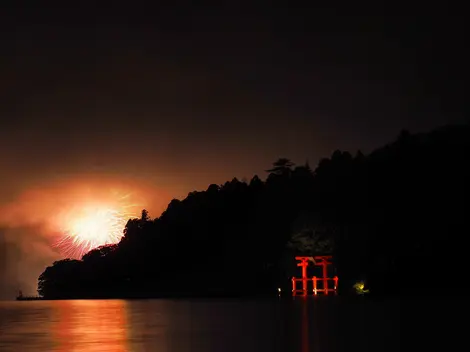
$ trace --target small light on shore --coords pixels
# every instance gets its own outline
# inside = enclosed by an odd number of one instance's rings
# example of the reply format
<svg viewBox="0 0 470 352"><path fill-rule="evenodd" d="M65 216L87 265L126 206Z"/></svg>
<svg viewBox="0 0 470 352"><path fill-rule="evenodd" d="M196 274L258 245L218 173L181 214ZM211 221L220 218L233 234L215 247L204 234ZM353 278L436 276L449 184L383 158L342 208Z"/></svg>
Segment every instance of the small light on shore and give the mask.
<svg viewBox="0 0 470 352"><path fill-rule="evenodd" d="M369 292L369 290L367 289L365 289L365 285L364 281L360 281L355 284L354 284L353 288L355 289L356 293L361 295Z"/></svg>
<svg viewBox="0 0 470 352"><path fill-rule="evenodd" d="M281 293L281 288L278 288L278 292Z"/></svg>

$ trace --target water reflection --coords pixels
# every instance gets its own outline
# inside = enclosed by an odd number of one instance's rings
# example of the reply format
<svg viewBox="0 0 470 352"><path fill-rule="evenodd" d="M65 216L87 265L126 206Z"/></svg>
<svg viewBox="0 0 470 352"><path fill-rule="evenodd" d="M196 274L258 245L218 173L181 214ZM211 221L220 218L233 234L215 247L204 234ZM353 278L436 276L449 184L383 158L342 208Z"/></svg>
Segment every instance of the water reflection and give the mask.
<svg viewBox="0 0 470 352"><path fill-rule="evenodd" d="M302 352L308 352L310 344L309 341L310 330L308 318L309 314L308 310L308 306L307 297L302 297L302 301L301 302L302 306L301 310L302 310L301 328L302 334L302 341L301 348Z"/></svg>
<svg viewBox="0 0 470 352"><path fill-rule="evenodd" d="M99 301L57 301L52 314L52 323L49 330L53 336L52 340L56 351L65 352L94 352L103 351L123 352L128 351L127 340L126 301L119 300Z"/></svg>
<svg viewBox="0 0 470 352"><path fill-rule="evenodd" d="M330 344L330 337L334 337L337 335L335 330L331 330L325 325L334 318L334 313L330 311L329 314L333 313L333 317L329 316L322 316L322 306L324 303L317 297L299 297L295 299L298 306L299 314L298 325L293 325L298 327L300 335L300 352L319 351L335 351L335 349L328 348L324 348Z"/></svg>
<svg viewBox="0 0 470 352"><path fill-rule="evenodd" d="M300 297L293 300L238 301L234 300L151 300L125 301L117 300L0 302L0 352L16 351L27 352L49 351L74 352L172 351L176 352L195 351L219 352L242 351L246 352L283 351L301 352L314 351L320 352L325 351L396 351L398 346L398 310L396 304L346 302L336 299L315 299Z"/></svg>

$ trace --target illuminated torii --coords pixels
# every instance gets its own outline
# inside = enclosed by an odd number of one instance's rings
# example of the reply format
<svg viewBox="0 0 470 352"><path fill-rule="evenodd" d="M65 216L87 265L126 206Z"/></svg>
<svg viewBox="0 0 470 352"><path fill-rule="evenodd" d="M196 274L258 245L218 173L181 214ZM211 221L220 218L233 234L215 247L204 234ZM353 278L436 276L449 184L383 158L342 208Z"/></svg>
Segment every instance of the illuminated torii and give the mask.
<svg viewBox="0 0 470 352"><path fill-rule="evenodd" d="M307 281L309 280L307 276L307 268L310 261L314 263L315 265L315 261L314 257L310 257L298 256L294 258L299 261L301 262L296 265L302 268L302 278L300 279L292 278L293 288L293 293L296 294L298 290L296 288L295 282L298 281L302 281L302 291L304 295L306 295L308 290L307 285Z"/></svg>
<svg viewBox="0 0 470 352"><path fill-rule="evenodd" d="M310 261L315 265L322 267L322 277L318 278L314 275L312 279L313 283L313 291L315 295L320 291L326 294L331 291L336 292L338 280L337 275L333 278L328 278L327 269L328 265L333 264L329 261L333 256L320 256L310 257L302 256L298 256L294 258L300 262L296 265L302 268L302 277L298 278L292 277L292 290L294 295L301 291L303 295L307 295L308 289L307 285L309 280L310 280L307 275L307 268ZM297 291L296 284L297 281L302 281L302 290L298 290ZM317 286L317 281L319 280L323 281L323 288L318 290ZM328 286L328 281L334 281L334 288L329 290Z"/></svg>
<svg viewBox="0 0 470 352"><path fill-rule="evenodd" d="M322 278L313 277L314 293L316 295L318 291L322 291L326 294L331 291L336 292L337 287L338 277L336 276L332 279L328 277L327 269L328 265L334 264L330 261L332 258L332 256L317 256L315 257L316 261L315 265L321 266L322 268ZM317 289L317 280L322 280L323 282L323 289ZM330 281L331 280L335 281L334 282L334 288L329 290L328 285L328 281Z"/></svg>
<svg viewBox="0 0 470 352"><path fill-rule="evenodd" d="M307 269L310 259L310 257L296 257L296 259L302 261L296 265L303 268L302 269L302 288L305 294L307 291Z"/></svg>

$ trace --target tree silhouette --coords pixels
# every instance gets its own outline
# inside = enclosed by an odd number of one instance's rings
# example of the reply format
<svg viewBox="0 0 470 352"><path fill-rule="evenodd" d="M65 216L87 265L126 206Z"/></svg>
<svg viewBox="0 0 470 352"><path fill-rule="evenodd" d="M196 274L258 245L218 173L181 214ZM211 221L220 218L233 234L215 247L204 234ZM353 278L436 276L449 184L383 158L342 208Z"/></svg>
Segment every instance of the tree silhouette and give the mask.
<svg viewBox="0 0 470 352"><path fill-rule="evenodd" d="M358 280L366 279L370 294L404 293L403 288L422 293L434 288L436 277L446 277L451 287L466 286L466 247L459 242L468 229L465 205L470 174L465 161L470 160L470 126L458 126L439 129L426 134L408 134L366 155L359 152L353 157L350 153L337 150L328 158L322 159L313 171L308 164L296 166L288 159L282 158L274 162L265 183L256 175L247 183L234 178L222 185L210 184L206 191L191 192L184 200L173 200L159 217L152 219L144 208L141 218L129 219L123 231L123 237L118 244L93 249L79 260L66 259L53 263L39 276L38 293L47 298L154 297L185 295L207 295L273 293L279 287L289 290L291 276L298 273L291 257L300 253L311 255L333 253L341 290L350 290ZM453 268L428 266L443 254L452 253Z"/></svg>
<svg viewBox="0 0 470 352"><path fill-rule="evenodd" d="M146 222L146 221L150 220L149 214L147 210L145 209L143 209L141 213L141 220L142 222Z"/></svg>
<svg viewBox="0 0 470 352"><path fill-rule="evenodd" d="M295 165L290 159L284 158L280 158L275 162L273 163L273 167L265 171L269 173L280 176L283 176L290 173L292 171L292 167Z"/></svg>

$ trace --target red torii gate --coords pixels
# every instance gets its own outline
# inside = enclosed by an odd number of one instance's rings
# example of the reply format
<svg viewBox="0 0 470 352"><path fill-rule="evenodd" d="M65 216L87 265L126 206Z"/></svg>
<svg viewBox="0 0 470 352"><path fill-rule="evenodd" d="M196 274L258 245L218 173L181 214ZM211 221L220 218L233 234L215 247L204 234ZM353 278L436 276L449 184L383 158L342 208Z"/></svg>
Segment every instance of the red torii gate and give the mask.
<svg viewBox="0 0 470 352"><path fill-rule="evenodd" d="M318 256L312 257L298 256L294 258L301 262L296 265L302 268L302 277L298 278L292 277L292 289L293 295L297 295L299 293L306 295L308 294L308 281L312 280L313 284L313 292L316 296L319 291L327 295L330 291L336 293L338 281L338 277L328 278L327 271L327 267L332 264L331 262L332 256ZM322 277L320 278L313 276L310 280L307 276L307 269L309 262L311 262L318 266L322 266ZM297 289L296 284L298 281L302 282L302 289L300 290ZM328 287L329 280L334 282L334 286L332 289ZM318 288L317 284L319 280L323 283L322 288Z"/></svg>

